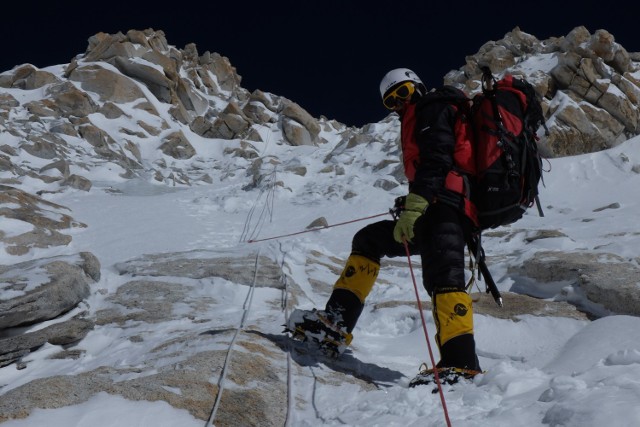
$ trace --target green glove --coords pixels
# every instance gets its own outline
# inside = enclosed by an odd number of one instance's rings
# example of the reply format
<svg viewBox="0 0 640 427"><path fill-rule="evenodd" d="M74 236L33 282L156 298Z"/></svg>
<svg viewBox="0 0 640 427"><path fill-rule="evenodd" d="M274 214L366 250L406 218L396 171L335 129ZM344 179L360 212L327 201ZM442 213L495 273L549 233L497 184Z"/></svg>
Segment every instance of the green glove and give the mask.
<svg viewBox="0 0 640 427"><path fill-rule="evenodd" d="M396 241L403 244L403 238L410 242L411 242L414 236L414 225L416 221L425 211L429 205L428 201L424 198L414 193L409 193L406 198L405 208L401 213L397 222L396 223L393 234Z"/></svg>

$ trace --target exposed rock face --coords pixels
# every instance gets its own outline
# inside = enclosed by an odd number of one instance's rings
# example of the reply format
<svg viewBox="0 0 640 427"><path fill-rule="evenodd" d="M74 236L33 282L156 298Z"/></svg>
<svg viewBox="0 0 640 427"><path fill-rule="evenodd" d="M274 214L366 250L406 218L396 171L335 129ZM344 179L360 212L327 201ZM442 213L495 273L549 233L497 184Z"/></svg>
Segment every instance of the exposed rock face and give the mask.
<svg viewBox="0 0 640 427"><path fill-rule="evenodd" d="M472 95L480 90L480 65L488 65L494 74L501 75L506 72L524 77L534 85L543 102L550 134L542 137L540 142L547 155L562 156L597 151L614 146L623 141L640 133L640 64L635 56L616 43L613 35L601 29L592 34L584 27L577 27L564 37L542 41L516 28L499 41L491 41L482 46L477 54L467 57L467 63L460 70L452 71L445 76L445 83L458 86ZM535 59L548 61L548 69L531 72L532 66L527 62Z"/></svg>
<svg viewBox="0 0 640 427"><path fill-rule="evenodd" d="M278 128L290 145L316 145L323 142L319 136L322 119L313 118L300 106L284 98L258 91L252 94L240 86L241 78L226 57L208 52L200 55L193 43L180 50L168 44L163 31L148 30L113 34L98 33L90 38L87 51L72 60L60 74L44 71L27 64L0 75L0 88L26 90L43 89L43 98L21 103L10 93L0 93L0 118L12 115L27 118L2 122L10 133L23 141L18 148L39 158L51 160L50 165L40 168L14 164L12 158L21 152L0 154L0 161L4 169L11 172L10 177L0 177L0 182L8 184L25 176L36 178L54 187L70 187L87 191L92 187L89 179L71 171L70 164L85 156L77 147L68 143L65 137L82 138L93 147L94 157L86 161L92 164L112 163L123 169L122 176L130 178L150 170L161 182L174 183L185 185L207 180L205 175L173 168L167 172L164 163L140 156L141 149L159 137L161 142L157 147L162 154L178 160L188 159L198 155L186 133L163 134L175 120L197 135L214 139L243 139L262 142L259 130L265 126ZM117 133L105 128L91 115L96 114L122 123ZM133 122L124 105L150 113L147 120ZM157 110L158 104L167 106L166 113ZM80 162L78 166L86 168L87 164Z"/></svg>
<svg viewBox="0 0 640 427"><path fill-rule="evenodd" d="M2 267L0 273L3 280L3 293L15 296L0 303L0 329L34 323L55 318L59 315L68 311L89 295L89 285L86 272L82 268L82 264L87 260L92 266L98 262L92 254L86 253L77 260L51 259L43 259L21 263L8 267ZM40 276L46 277L46 282L39 285L31 278Z"/></svg>
<svg viewBox="0 0 640 427"><path fill-rule="evenodd" d="M597 317L607 313L607 312L640 316L640 296L638 292L638 279L640 272L637 266L614 254L599 254L579 252L558 252L547 251L536 253L534 257L524 262L522 267L513 273L518 273L529 279L544 283L548 283L550 287L559 282L566 287L565 294L568 301L573 301L573 292L583 293L594 305L579 308ZM522 293L530 293L534 296L544 297L544 290L539 289L528 289L526 283L518 287L518 291Z"/></svg>
<svg viewBox="0 0 640 427"><path fill-rule="evenodd" d="M82 252L76 255L47 257L0 266L0 334L11 338L0 338L0 367L15 362L46 343L57 345L69 344L79 340L91 329L92 322L81 318L58 322L32 333L11 332L17 328L52 320L77 308L90 294L90 285L100 280L100 262L91 252ZM3 252L11 256L25 255L36 250L68 246L73 238L63 231L87 226L71 218L69 209L11 186L0 185L0 220L4 226L0 230L0 240ZM65 162L59 161L53 167L64 170L68 167ZM68 179L73 179L73 175L69 175Z"/></svg>
<svg viewBox="0 0 640 427"><path fill-rule="evenodd" d="M100 263L92 253L85 252L74 256L62 256L19 263L9 266L0 265L0 296L0 332L5 332L13 328L51 320L74 309L90 295L90 284L100 280ZM0 367L16 361L48 342L55 345L69 344L80 340L93 326L93 321L77 318L71 320L59 322L35 332L14 335L9 333L10 338L0 338Z"/></svg>
<svg viewBox="0 0 640 427"><path fill-rule="evenodd" d="M54 246L64 246L70 243L71 237L60 232L60 230L86 227L86 225L73 220L68 209L62 206L47 201L39 197L10 186L0 185L0 217L19 223L24 232L10 235L0 229L0 242L4 243L6 252L13 255L23 255L33 248L46 248Z"/></svg>
<svg viewBox="0 0 640 427"><path fill-rule="evenodd" d="M193 416L203 420L208 420L219 388L211 378L224 367L227 350L203 350L211 346L227 347L236 326L236 319L229 319L228 326L220 325L215 329L205 329L214 308L222 309L224 295L212 297L193 292L194 285L185 284L178 278L194 279L213 278L246 283L256 279L260 286L280 289L282 285L279 265L265 256L259 256L259 275L253 268L256 262L256 253L230 258L207 250L187 253L168 253L141 257L117 265L120 274L158 278L154 280L130 280L107 298L112 308L98 311L94 320L74 318L28 334L0 340L0 367L16 361L48 342L54 345L70 345L80 340L96 326L114 324L121 325L124 336L132 343L143 343L146 337L135 332L134 325L155 325L159 331L173 322L193 322L205 325L202 331L166 337L151 353L144 363L119 367L102 367L77 375L59 375L33 381L3 394L0 404L0 422L28 416L34 407L55 408L81 403L100 392L115 394L131 400L165 401L177 408L188 410ZM216 425L283 425L287 404L286 363L277 347L284 342L245 331L239 334L228 378L235 385L224 392ZM95 276L99 268L87 253L76 260L87 274ZM201 346L203 351L182 358L180 349ZM81 347L74 352L70 349L52 358L73 358L83 351ZM25 271L29 266L18 265L13 271ZM0 279L5 282L7 274L0 271ZM65 393L51 393L62 388ZM246 406L247 398L253 403Z"/></svg>
<svg viewBox="0 0 640 427"><path fill-rule="evenodd" d="M94 324L91 320L78 318L73 319L48 326L35 332L28 333L4 339L0 339L1 348L0 355L0 367L18 361L32 351L39 348L47 343L64 346L73 344L81 340L93 328ZM20 370L23 366L19 361L16 367ZM60 358L68 357L63 353ZM68 356L73 357L72 352Z"/></svg>

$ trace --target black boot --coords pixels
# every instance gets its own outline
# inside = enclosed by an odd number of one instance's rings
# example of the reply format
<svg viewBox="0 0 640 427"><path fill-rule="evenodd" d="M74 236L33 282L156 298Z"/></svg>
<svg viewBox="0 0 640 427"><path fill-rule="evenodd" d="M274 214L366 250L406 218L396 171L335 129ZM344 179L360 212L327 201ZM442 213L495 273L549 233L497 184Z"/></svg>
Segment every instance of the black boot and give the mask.
<svg viewBox="0 0 640 427"><path fill-rule="evenodd" d="M334 289L326 305L325 310L329 319L340 326L345 327L350 334L353 330L363 310L364 305L355 294L350 291L343 289Z"/></svg>
<svg viewBox="0 0 640 427"><path fill-rule="evenodd" d="M438 362L437 367L454 367L463 369L467 369L475 371L481 371L478 358L475 349L475 342L473 334L465 334L451 339L440 347L441 360Z"/></svg>

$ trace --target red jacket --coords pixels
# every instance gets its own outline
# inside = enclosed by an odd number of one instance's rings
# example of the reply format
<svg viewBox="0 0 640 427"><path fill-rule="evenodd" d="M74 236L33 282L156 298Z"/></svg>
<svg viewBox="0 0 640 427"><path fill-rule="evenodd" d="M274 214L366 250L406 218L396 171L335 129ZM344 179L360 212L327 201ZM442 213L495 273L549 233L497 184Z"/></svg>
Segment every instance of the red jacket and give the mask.
<svg viewBox="0 0 640 427"><path fill-rule="evenodd" d="M403 162L406 176L409 182L409 191L422 196L431 204L439 201L448 203L460 208L475 222L475 210L468 200L461 196L468 195L468 185L465 176L475 171L470 136L471 129L461 117L463 105L467 105L468 99L462 91L450 86L445 86L420 97L417 101L407 104L401 116L401 142Z"/></svg>

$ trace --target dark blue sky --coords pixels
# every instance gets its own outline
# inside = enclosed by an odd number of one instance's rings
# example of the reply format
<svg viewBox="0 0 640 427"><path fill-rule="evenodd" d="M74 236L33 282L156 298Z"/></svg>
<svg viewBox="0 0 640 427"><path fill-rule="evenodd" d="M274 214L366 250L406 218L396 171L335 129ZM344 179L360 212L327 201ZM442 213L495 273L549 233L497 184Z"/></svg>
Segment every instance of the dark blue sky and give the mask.
<svg viewBox="0 0 640 427"><path fill-rule="evenodd" d="M397 1L374 5L379 2L339 0L216 2L212 0L203 5L198 2L174 2L160 7L161 2L47 2L45 6L23 7L24 3L11 2L14 6L3 5L3 21L0 32L3 48L0 71L6 71L19 64L30 63L38 67L69 63L74 56L85 52L88 38L99 32L113 33L133 29L153 28L164 31L169 44L180 48L194 42L201 54L208 50L228 57L243 79L241 85L249 90L259 89L289 98L317 117L321 115L355 126L378 121L388 115L379 98L378 87L381 78L390 68L403 67L412 68L429 87L440 85L445 74L464 65L465 56L475 54L486 41L499 39L516 26L540 39L563 36L581 24L593 33L597 29L607 29L628 51L640 51L640 40L636 14L623 7L624 2L604 4L600 1L472 1Z"/></svg>

